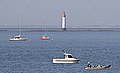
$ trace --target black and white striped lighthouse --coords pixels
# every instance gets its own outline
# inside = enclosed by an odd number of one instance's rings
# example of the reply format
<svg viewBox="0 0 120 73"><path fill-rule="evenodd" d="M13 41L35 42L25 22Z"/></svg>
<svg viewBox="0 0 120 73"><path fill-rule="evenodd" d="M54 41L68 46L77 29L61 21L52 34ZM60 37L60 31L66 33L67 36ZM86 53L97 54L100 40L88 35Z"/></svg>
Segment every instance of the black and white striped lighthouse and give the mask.
<svg viewBox="0 0 120 73"><path fill-rule="evenodd" d="M61 22L62 27L62 31L66 31L66 16L65 12L63 12L62 17L62 24Z"/></svg>

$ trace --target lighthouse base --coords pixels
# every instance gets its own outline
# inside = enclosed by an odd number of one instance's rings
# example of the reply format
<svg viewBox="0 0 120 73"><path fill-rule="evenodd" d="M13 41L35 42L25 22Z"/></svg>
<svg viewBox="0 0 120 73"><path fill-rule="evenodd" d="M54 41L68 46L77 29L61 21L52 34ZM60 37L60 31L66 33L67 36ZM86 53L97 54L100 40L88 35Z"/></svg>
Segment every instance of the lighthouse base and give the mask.
<svg viewBox="0 0 120 73"><path fill-rule="evenodd" d="M66 31L66 28L62 28L62 31Z"/></svg>

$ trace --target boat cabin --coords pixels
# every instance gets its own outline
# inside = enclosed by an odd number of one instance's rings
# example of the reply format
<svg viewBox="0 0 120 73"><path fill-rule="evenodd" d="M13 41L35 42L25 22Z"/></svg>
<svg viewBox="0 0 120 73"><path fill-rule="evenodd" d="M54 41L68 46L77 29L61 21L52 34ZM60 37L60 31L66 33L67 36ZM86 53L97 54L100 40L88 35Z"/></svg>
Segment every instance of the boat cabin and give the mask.
<svg viewBox="0 0 120 73"><path fill-rule="evenodd" d="M72 58L74 57L70 54L64 54L65 56L65 58Z"/></svg>
<svg viewBox="0 0 120 73"><path fill-rule="evenodd" d="M18 39L20 38L20 35L16 36L13 37L11 38Z"/></svg>
<svg viewBox="0 0 120 73"><path fill-rule="evenodd" d="M14 37L12 38L18 39L21 37Z"/></svg>

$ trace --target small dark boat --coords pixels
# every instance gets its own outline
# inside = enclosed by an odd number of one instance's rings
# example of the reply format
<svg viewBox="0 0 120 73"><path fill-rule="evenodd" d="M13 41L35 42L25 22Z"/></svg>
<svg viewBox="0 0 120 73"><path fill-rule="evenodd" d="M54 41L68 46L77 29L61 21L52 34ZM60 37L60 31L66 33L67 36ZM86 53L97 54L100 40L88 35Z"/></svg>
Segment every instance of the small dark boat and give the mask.
<svg viewBox="0 0 120 73"><path fill-rule="evenodd" d="M112 65L100 66L102 65L93 66L89 64L88 65L85 69L88 70L103 70L108 69L112 67Z"/></svg>

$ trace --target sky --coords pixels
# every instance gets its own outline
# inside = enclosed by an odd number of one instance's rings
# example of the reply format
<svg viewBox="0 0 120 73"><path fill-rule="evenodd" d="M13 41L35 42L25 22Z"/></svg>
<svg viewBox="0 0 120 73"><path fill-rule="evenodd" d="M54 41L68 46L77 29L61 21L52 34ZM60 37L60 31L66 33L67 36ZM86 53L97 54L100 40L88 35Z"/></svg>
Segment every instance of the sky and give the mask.
<svg viewBox="0 0 120 73"><path fill-rule="evenodd" d="M10 28L19 27L20 25L23 27L38 27L43 28L41 27L54 28L60 28L61 26L61 19L62 13L64 10L67 16L67 28L72 28L89 27L120 27L120 0L0 0L0 28L5 28L9 27Z"/></svg>

